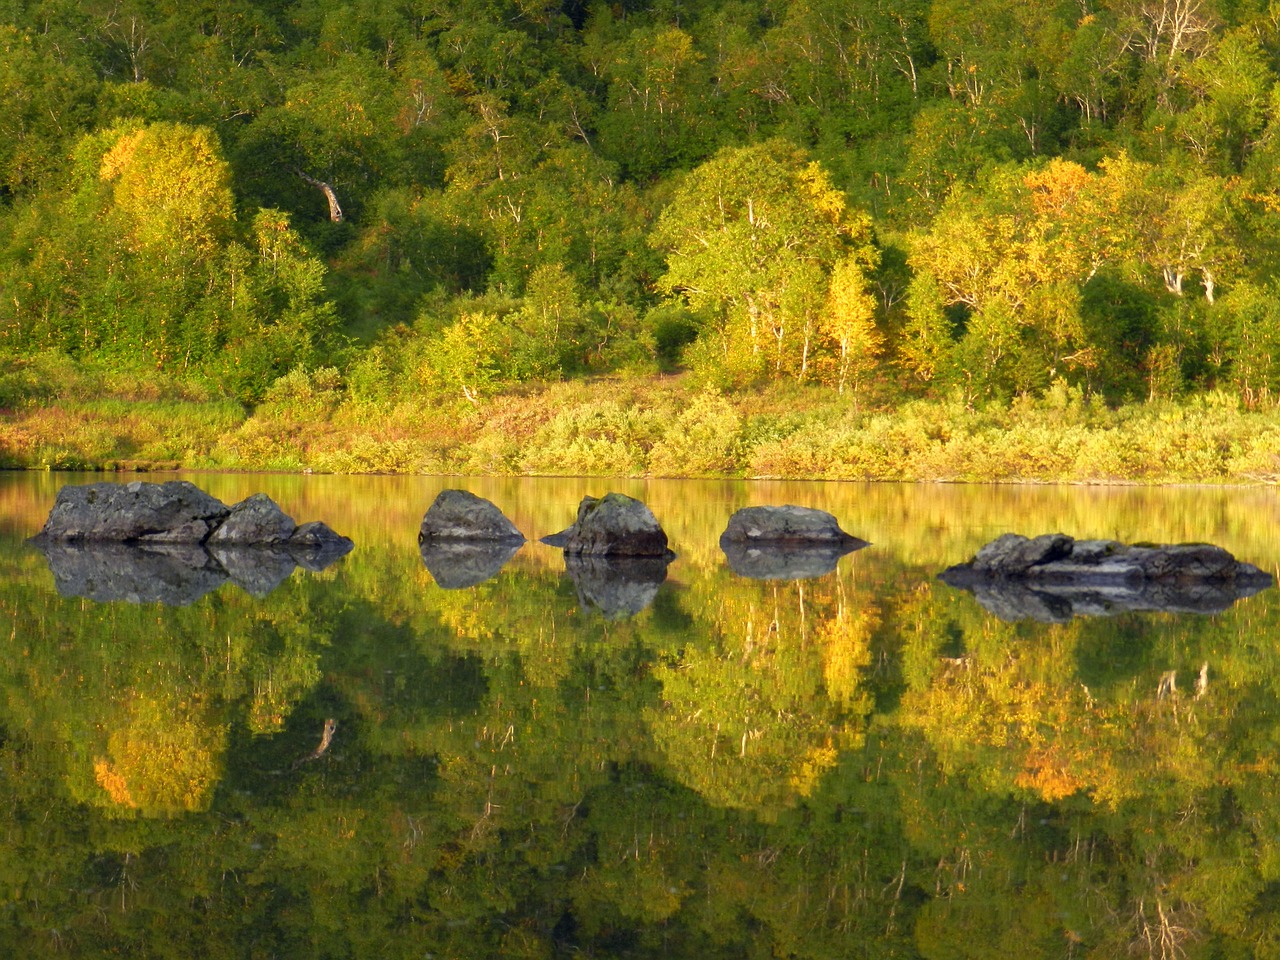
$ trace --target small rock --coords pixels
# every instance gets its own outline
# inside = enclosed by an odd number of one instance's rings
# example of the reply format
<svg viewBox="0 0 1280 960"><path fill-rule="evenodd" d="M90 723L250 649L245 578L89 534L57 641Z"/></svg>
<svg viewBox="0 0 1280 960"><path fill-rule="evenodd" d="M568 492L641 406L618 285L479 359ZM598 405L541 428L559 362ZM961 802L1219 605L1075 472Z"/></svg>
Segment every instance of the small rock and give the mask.
<svg viewBox="0 0 1280 960"><path fill-rule="evenodd" d="M578 556L651 557L671 559L675 555L669 550L667 536L648 507L636 499L617 493L608 493L602 498L585 497L580 504L577 521L568 530L544 538L543 542L563 547L566 554Z"/></svg>
<svg viewBox="0 0 1280 960"><path fill-rule="evenodd" d="M524 543L525 538L509 519L490 501L463 490L447 489L442 490L423 517L418 537L419 543L438 540L485 541Z"/></svg>
<svg viewBox="0 0 1280 960"><path fill-rule="evenodd" d="M725 543L757 543L762 542L808 544L856 544L849 549L855 549L868 544L843 531L835 517L826 511L792 505L778 506L759 506L740 509L732 515L720 539L722 547Z"/></svg>
<svg viewBox="0 0 1280 960"><path fill-rule="evenodd" d="M234 505L228 516L209 538L207 543L214 545L278 544L289 540L297 528L295 521L283 512L271 498L263 493L257 493Z"/></svg>

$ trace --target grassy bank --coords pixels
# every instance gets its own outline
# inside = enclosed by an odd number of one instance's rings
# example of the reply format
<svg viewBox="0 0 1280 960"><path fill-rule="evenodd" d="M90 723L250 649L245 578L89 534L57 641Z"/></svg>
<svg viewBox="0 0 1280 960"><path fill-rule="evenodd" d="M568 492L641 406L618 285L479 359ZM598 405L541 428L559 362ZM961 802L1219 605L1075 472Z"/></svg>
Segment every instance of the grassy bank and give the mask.
<svg viewBox="0 0 1280 960"><path fill-rule="evenodd" d="M736 396L709 391L678 378L559 383L524 389L475 404L410 400L392 404L361 402L332 370L282 378L254 411L217 396L215 387L118 377L36 360L0 377L0 465L13 469L138 469L185 468L356 473L428 473L692 477L731 476L809 479L983 482L1274 482L1280 475L1280 409L1245 410L1231 397L1215 394L1112 408L1063 386L1010 404L971 405L958 400L916 400L894 407L865 398L861 404L827 389L794 387Z"/></svg>

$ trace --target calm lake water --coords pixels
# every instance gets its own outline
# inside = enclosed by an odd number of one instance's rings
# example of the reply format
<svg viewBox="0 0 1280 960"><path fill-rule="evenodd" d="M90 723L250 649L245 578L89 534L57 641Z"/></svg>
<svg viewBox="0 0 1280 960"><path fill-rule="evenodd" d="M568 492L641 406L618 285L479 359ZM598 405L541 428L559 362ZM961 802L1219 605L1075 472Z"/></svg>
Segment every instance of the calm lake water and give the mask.
<svg viewBox="0 0 1280 960"><path fill-rule="evenodd" d="M1280 598L1272 588L1210 615L1129 612L1052 622L1002 620L934 577L1002 532L1056 533L1134 541L1212 541L1272 573L1280 572L1280 501L1273 489L985 487L780 483L188 475L226 503L263 490L299 521L322 519L357 543L352 553L321 571L240 570L232 582L201 581L178 607L150 600L183 589L166 570L107 555L81 596L64 595L73 581L24 540L39 529L61 484L103 479L65 475L0 474L0 879L0 943L10 956L335 958L466 957L1243 957L1280 955ZM560 552L531 541L489 581L448 590L465 575L428 569L415 538L433 496L449 485L492 499L531 540L567 527L582 496L616 490L645 500L669 533L676 561L618 584L599 571L569 576ZM734 509L772 502L822 507L871 545L811 580L754 580L730 570L717 539ZM1177 690L1156 696L1170 670Z"/></svg>

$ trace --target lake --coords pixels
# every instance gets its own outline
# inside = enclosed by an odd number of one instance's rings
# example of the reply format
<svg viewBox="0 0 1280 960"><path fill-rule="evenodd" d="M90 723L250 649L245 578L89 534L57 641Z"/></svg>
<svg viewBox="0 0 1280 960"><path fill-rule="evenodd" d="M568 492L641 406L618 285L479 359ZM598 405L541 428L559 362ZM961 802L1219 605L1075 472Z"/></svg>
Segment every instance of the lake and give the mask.
<svg viewBox="0 0 1280 960"><path fill-rule="evenodd" d="M168 575L109 558L88 595L60 595L47 558L30 545L61 486L102 476L0 474L0 792L5 844L0 854L1 942L11 956L430 957L1232 957L1280 955L1280 599L1272 588L1211 614L1125 612L1053 622L1000 619L935 576L1004 531L1165 542L1211 541L1274 574L1280 571L1280 503L1271 488L983 487L809 483L219 475L186 476L227 503L263 490L299 521L322 519L356 542L352 553L324 569L203 584L180 605L163 605ZM669 534L676 561L614 592L568 574L561 552L530 541L491 580L445 590L418 552L417 527L437 492L452 485L492 499L531 540L567 527L582 496L614 490L645 500ZM825 508L870 545L811 580L755 580L730 570L717 539L734 509L773 502ZM108 599L131 576L134 600ZM1176 689L1157 694L1171 670Z"/></svg>

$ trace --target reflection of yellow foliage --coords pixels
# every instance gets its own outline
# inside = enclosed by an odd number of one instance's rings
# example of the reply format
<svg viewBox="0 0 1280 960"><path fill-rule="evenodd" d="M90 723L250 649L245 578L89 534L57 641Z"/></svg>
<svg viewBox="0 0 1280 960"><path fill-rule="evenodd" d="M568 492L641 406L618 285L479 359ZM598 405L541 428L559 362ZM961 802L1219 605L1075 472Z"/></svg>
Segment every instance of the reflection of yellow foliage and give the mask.
<svg viewBox="0 0 1280 960"><path fill-rule="evenodd" d="M256 734L272 734L281 731L294 705L320 678L316 653L301 643L290 643L287 656L278 657L265 671L265 676L255 678L248 720L250 730Z"/></svg>
<svg viewBox="0 0 1280 960"><path fill-rule="evenodd" d="M106 759L100 758L94 761L95 780L107 793L115 803L132 808L137 806L130 793L123 777L113 769L110 763Z"/></svg>
<svg viewBox="0 0 1280 960"><path fill-rule="evenodd" d="M108 757L94 760L95 780L113 804L138 810L147 815L166 815L207 809L220 774L220 758L225 745L226 727L218 725L207 725L196 720L172 717L165 708L172 705L135 701L130 725L113 733L108 740Z"/></svg>
<svg viewBox="0 0 1280 960"><path fill-rule="evenodd" d="M1055 748L1051 746L1046 749L1033 749L1028 751L1023 769L1014 780L1017 786L1034 790L1046 801L1051 802L1070 796L1083 788L1085 784L1071 773Z"/></svg>
<svg viewBox="0 0 1280 960"><path fill-rule="evenodd" d="M871 664L870 636L879 623L879 611L870 605L857 610L842 606L836 616L822 624L819 633L823 646L823 668L826 690L830 698L848 707L867 696L862 689L862 671Z"/></svg>
<svg viewBox="0 0 1280 960"><path fill-rule="evenodd" d="M792 771L789 781L799 796L809 796L825 772L836 765L840 753L829 743L825 745L808 748Z"/></svg>

